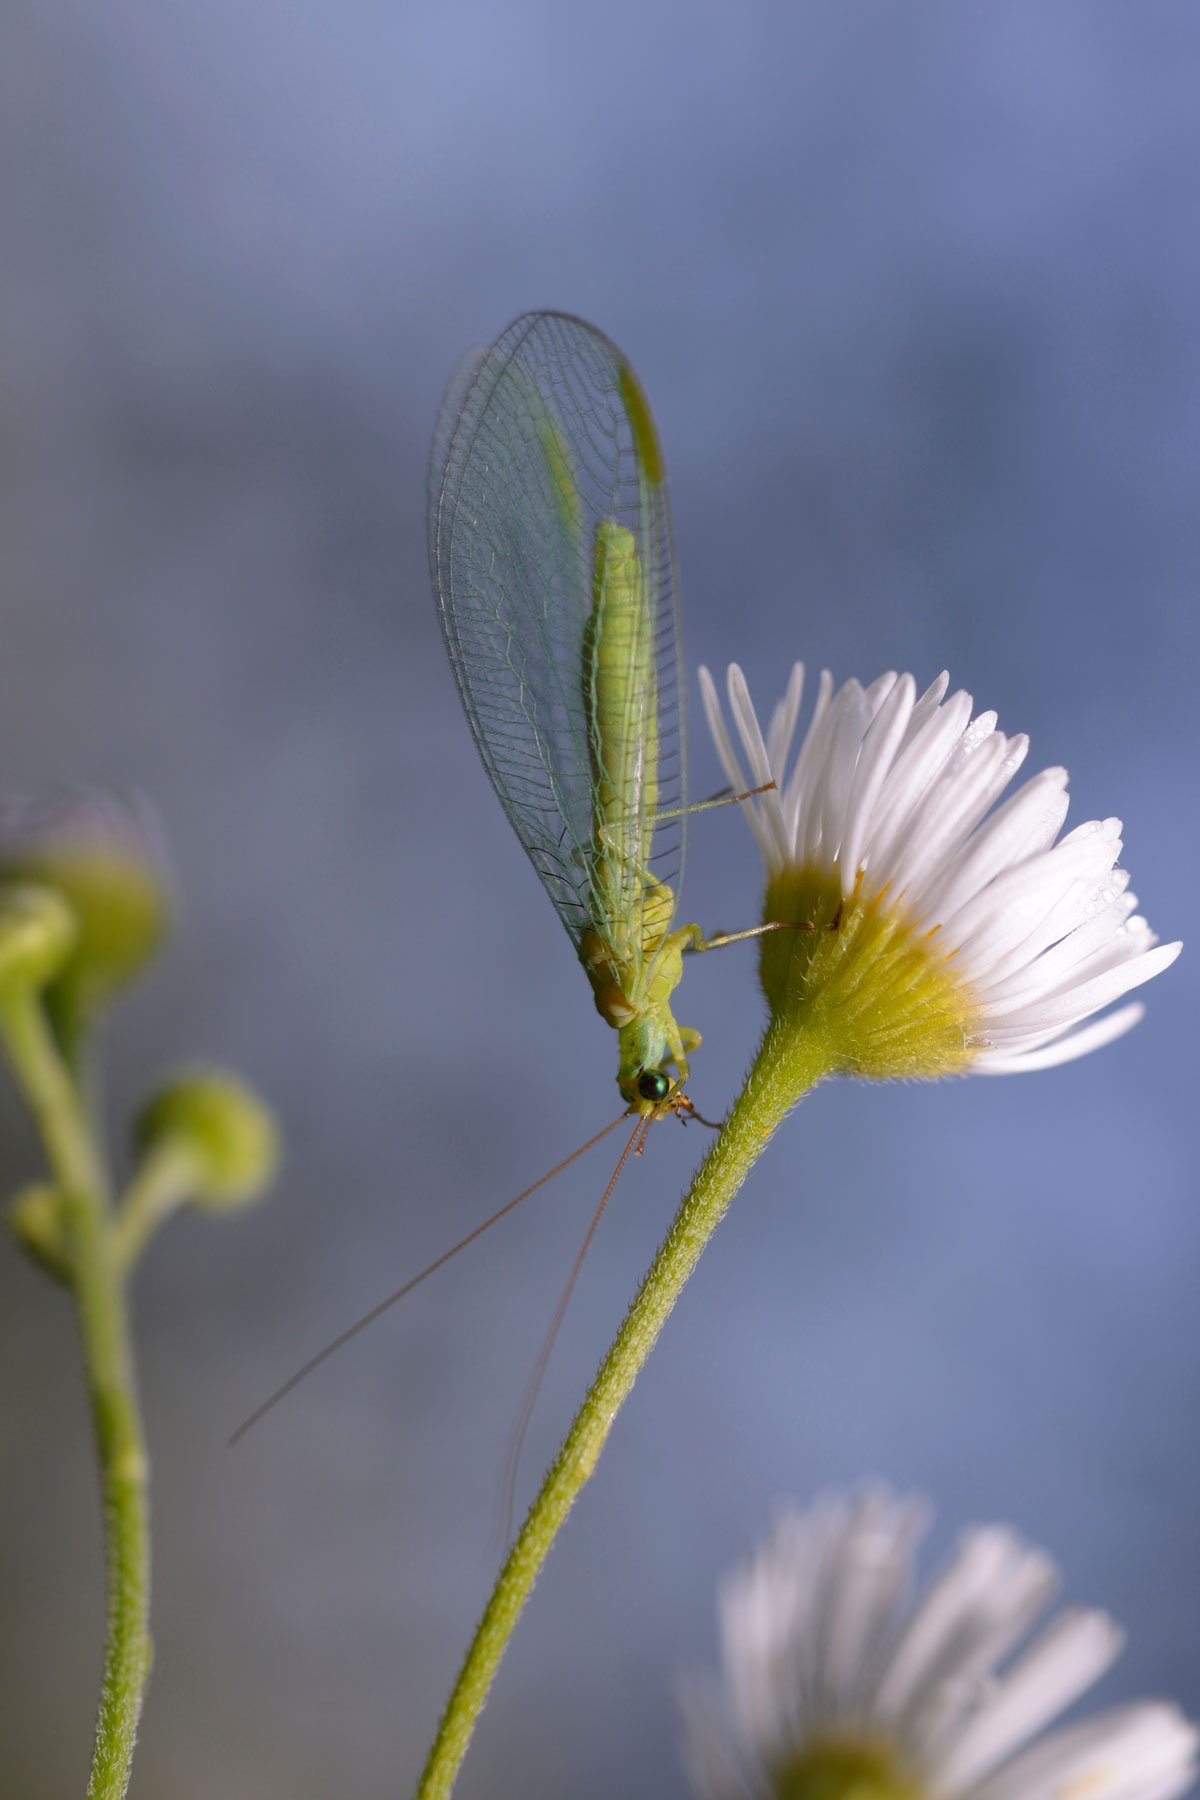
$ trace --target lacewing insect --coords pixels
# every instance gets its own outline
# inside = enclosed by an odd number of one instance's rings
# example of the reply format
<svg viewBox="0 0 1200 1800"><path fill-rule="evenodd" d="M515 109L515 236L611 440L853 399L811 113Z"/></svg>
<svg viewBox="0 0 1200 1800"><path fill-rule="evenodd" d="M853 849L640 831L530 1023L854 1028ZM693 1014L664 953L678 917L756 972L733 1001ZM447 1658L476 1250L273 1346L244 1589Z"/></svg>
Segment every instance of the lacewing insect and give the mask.
<svg viewBox="0 0 1200 1800"><path fill-rule="evenodd" d="M631 1113L647 1118L690 1109L685 1089L699 1033L676 1022L671 1004L685 950L709 947L697 925L673 927L683 860L686 809L682 663L674 553L664 463L651 413L633 370L620 351L590 324L558 313L534 313L518 319L452 389L435 435L429 518L430 559L447 649L473 736L494 789L584 967L601 1017L618 1032L618 1088Z"/></svg>
<svg viewBox="0 0 1200 1800"><path fill-rule="evenodd" d="M539 1363L540 1370L582 1261L621 1168L657 1118L695 1114L685 1089L700 1033L677 1023L671 1004L685 953L756 935L771 926L706 939L697 924L675 925L687 811L682 661L675 563L664 461L648 403L628 360L600 331L569 314L526 313L460 372L447 395L435 431L430 471L429 554L437 605L455 678L477 748L493 787L580 959L601 1017L617 1032L617 1084L626 1109L566 1162L632 1116L633 1130L596 1212ZM239 1437L324 1359L546 1181L549 1174L504 1207L310 1360L238 1429Z"/></svg>

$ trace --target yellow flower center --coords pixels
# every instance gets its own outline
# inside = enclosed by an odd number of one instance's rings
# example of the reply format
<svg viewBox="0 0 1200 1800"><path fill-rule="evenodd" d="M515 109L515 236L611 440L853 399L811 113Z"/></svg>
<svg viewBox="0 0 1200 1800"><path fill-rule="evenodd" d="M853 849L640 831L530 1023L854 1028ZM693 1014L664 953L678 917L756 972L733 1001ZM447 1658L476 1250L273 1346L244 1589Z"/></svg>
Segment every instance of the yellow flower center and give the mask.
<svg viewBox="0 0 1200 1800"><path fill-rule="evenodd" d="M880 1742L826 1739L809 1744L796 1755L775 1765L770 1773L772 1793L779 1800L926 1800L922 1789L901 1766L893 1746Z"/></svg>
<svg viewBox="0 0 1200 1800"><path fill-rule="evenodd" d="M866 1078L931 1078L965 1071L972 1060L975 1005L969 985L955 969L953 953L941 944L938 929L915 925L901 907L889 904L887 889L863 902L860 883L851 900L843 901L837 872L809 866L785 869L769 878L764 902L763 921L784 921L801 928L769 933L763 937L759 975L775 1018L822 1039L830 1068Z"/></svg>

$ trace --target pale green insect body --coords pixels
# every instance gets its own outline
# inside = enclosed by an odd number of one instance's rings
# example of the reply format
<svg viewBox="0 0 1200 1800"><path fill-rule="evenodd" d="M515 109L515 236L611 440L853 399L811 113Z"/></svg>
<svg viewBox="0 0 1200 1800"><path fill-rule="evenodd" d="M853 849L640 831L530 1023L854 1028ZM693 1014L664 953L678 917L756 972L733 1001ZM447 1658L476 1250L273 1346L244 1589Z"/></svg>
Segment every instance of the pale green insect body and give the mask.
<svg viewBox="0 0 1200 1800"><path fill-rule="evenodd" d="M628 363L611 342L584 321L542 312L517 319L449 395L436 436L431 484L430 551L441 620L468 720L490 778L582 961L602 1017L619 1033L619 1088L631 1111L650 1116L688 1105L682 1093L699 1033L677 1025L671 1005L685 947L705 942L697 926L672 929L683 850L684 758L679 629L668 502L662 456L647 403Z"/></svg>
<svg viewBox="0 0 1200 1800"><path fill-rule="evenodd" d="M606 930L585 930L579 947L600 1014L619 1034L618 1086L635 1111L659 1111L688 1078L687 1052L700 1042L699 1033L676 1025L669 999L682 974L682 951L693 930L669 931L677 902L672 887L655 879L650 867L654 826L658 813L658 714L656 669L644 583L632 532L606 520L596 527L594 600L583 643L583 679L590 726L589 745L595 782L593 880ZM674 1082L663 1065L675 1064Z"/></svg>

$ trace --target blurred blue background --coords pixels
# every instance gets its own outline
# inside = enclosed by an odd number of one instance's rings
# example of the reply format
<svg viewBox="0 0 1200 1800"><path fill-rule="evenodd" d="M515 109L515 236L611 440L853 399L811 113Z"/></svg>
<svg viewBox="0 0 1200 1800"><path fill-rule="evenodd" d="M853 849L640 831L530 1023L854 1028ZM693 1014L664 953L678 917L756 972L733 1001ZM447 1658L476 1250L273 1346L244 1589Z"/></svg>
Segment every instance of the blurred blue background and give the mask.
<svg viewBox="0 0 1200 1800"><path fill-rule="evenodd" d="M1200 429L1200 12L1185 4L699 6L133 0L113 10L54 0L7 9L0 31L0 551L3 573L0 727L5 784L42 791L70 778L144 789L165 818L186 910L174 948L112 1024L110 1104L119 1123L164 1063L200 1051L249 1073L282 1114L289 1160L272 1202L233 1223L183 1219L158 1244L138 1280L137 1320L156 1475L156 1668L133 1793L306 1800L408 1793L494 1569L494 1499L513 1411L609 1161L598 1151L327 1368L235 1454L227 1430L308 1352L613 1114L614 1042L474 757L429 600L423 521L426 448L442 385L462 353L532 305L593 317L628 350L654 402L671 469L691 675L693 791L720 783L695 702L694 666L740 659L765 704L797 655L842 677L943 667L1073 777L1072 821L1118 812L1142 906L1163 936L1195 935L1194 726ZM712 1660L714 1582L784 1499L875 1473L937 1497L936 1554L967 1521L1008 1518L1062 1557L1072 1598L1110 1606L1132 1635L1106 1696L1163 1692L1200 1711L1195 952L1148 992L1149 1017L1131 1039L1060 1072L931 1088L822 1089L780 1137L708 1251L538 1587L466 1764L463 1797L683 1795L671 1687L678 1667ZM101 1624L98 1520L74 1344L63 1300L7 1249L0 1254L1 1793L32 1800L79 1791L90 1743ZM531 1430L520 1486L528 1497L663 1230L702 1141L669 1128L623 1182L582 1279ZM750 949L692 965L682 1015L705 1032L692 1092L709 1114L728 1104L760 1024ZM684 908L710 925L748 923L758 904L757 856L741 820L718 812L693 824ZM6 1091L0 1113L7 1184L37 1171L36 1149Z"/></svg>

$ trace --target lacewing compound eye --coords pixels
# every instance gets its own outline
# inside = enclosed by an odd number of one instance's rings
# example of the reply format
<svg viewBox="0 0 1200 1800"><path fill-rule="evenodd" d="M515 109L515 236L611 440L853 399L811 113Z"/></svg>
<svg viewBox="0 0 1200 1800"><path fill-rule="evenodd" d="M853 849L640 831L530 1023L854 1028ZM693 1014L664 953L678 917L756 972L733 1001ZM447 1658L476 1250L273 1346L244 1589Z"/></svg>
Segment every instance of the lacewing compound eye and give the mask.
<svg viewBox="0 0 1200 1800"><path fill-rule="evenodd" d="M661 1070L645 1070L638 1079L637 1086L639 1095L646 1101L660 1102L665 1099L670 1090L671 1084L670 1078Z"/></svg>

